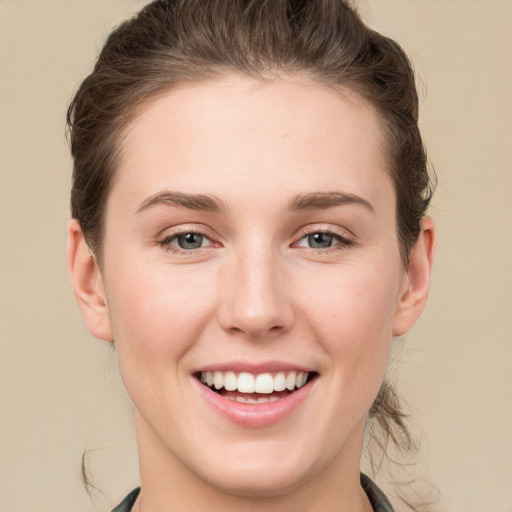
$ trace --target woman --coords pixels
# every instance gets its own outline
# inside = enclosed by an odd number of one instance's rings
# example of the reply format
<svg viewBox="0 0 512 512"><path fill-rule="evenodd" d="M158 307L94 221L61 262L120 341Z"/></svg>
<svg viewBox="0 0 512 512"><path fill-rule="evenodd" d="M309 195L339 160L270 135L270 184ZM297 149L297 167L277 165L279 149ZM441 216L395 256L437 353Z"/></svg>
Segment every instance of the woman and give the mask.
<svg viewBox="0 0 512 512"><path fill-rule="evenodd" d="M388 500L359 469L365 430L374 421L393 437L393 427L408 435L394 393L385 378L393 338L407 332L421 314L427 295L434 243L434 226L425 215L431 194L425 154L418 128L418 104L411 67L399 45L364 26L355 11L343 0L284 1L172 0L153 2L111 34L91 75L83 82L69 110L72 152L75 161L68 256L73 287L90 332L96 337L114 343L124 383L134 405L142 484L115 510L141 512L214 510L392 511Z"/></svg>

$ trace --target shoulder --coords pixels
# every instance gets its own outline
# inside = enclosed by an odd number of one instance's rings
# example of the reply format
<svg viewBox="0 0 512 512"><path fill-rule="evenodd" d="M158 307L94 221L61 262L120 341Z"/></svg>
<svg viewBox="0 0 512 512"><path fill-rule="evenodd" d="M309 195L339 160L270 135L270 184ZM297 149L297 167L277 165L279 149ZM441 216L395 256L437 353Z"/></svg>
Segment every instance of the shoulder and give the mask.
<svg viewBox="0 0 512 512"><path fill-rule="evenodd" d="M393 509L389 501L382 491L378 487L367 475L361 473L361 485L366 493L371 504L373 508L374 512L393 512Z"/></svg>
<svg viewBox="0 0 512 512"><path fill-rule="evenodd" d="M135 489L127 495L125 499L116 507L111 511L113 512L130 512L132 507L133 506L140 491L140 487Z"/></svg>

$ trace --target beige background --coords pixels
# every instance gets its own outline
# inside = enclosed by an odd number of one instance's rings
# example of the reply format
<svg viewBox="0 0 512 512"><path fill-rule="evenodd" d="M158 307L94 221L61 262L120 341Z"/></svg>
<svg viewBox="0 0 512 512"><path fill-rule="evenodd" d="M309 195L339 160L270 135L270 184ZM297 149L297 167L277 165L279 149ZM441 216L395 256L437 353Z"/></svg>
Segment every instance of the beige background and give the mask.
<svg viewBox="0 0 512 512"><path fill-rule="evenodd" d="M107 510L138 481L129 403L124 395L111 349L87 335L69 285L65 263L65 242L71 165L64 136L65 109L78 83L91 68L100 45L113 25L142 5L140 0L0 0L0 401L0 512L71 511ZM510 211L512 184L511 130L512 116L512 4L511 0L363 0L362 11L371 24L400 41L415 62L422 90L422 129L440 180L431 213L437 221L439 237L430 301L420 324L406 338L406 353L398 374L424 431L425 470L443 494L438 509L456 512L512 512L512 216ZM80 458L84 449L91 450L90 466L102 491L89 500L80 483Z"/></svg>

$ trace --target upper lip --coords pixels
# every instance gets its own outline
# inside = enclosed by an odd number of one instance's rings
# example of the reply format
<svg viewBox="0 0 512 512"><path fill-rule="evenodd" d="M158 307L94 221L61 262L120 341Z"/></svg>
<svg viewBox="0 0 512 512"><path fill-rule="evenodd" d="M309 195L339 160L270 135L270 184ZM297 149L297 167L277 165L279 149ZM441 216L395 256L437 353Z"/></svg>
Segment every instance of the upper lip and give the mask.
<svg viewBox="0 0 512 512"><path fill-rule="evenodd" d="M245 372L253 374L269 373L282 371L309 372L315 372L315 370L311 367L306 366L283 361L273 360L258 363L237 361L231 361L206 365L198 367L193 373L204 372L210 372L219 371L223 372L232 371L236 373Z"/></svg>

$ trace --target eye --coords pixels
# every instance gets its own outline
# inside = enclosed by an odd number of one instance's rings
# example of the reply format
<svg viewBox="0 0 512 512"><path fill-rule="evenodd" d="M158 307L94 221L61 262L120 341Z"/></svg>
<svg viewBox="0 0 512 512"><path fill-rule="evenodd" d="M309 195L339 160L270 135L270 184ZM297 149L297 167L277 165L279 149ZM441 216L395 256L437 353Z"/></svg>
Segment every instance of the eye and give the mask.
<svg viewBox="0 0 512 512"><path fill-rule="evenodd" d="M326 233L314 233L308 235L305 237L307 241L308 246L315 249L322 249L327 248L332 246L335 239L333 235Z"/></svg>
<svg viewBox="0 0 512 512"><path fill-rule="evenodd" d="M176 244L182 249L197 249L203 246L203 244L207 238L203 235L198 233L194 233L190 233L182 234L174 237L173 241L175 240Z"/></svg>
<svg viewBox="0 0 512 512"><path fill-rule="evenodd" d="M338 234L327 231L317 231L308 234L301 238L296 244L296 246L317 250L323 250L339 246L339 248L350 246L353 242L345 237Z"/></svg>
<svg viewBox="0 0 512 512"><path fill-rule="evenodd" d="M166 237L158 243L166 249L179 252L180 251L192 251L206 247L212 244L211 240L205 234L190 231L190 232L177 233Z"/></svg>

